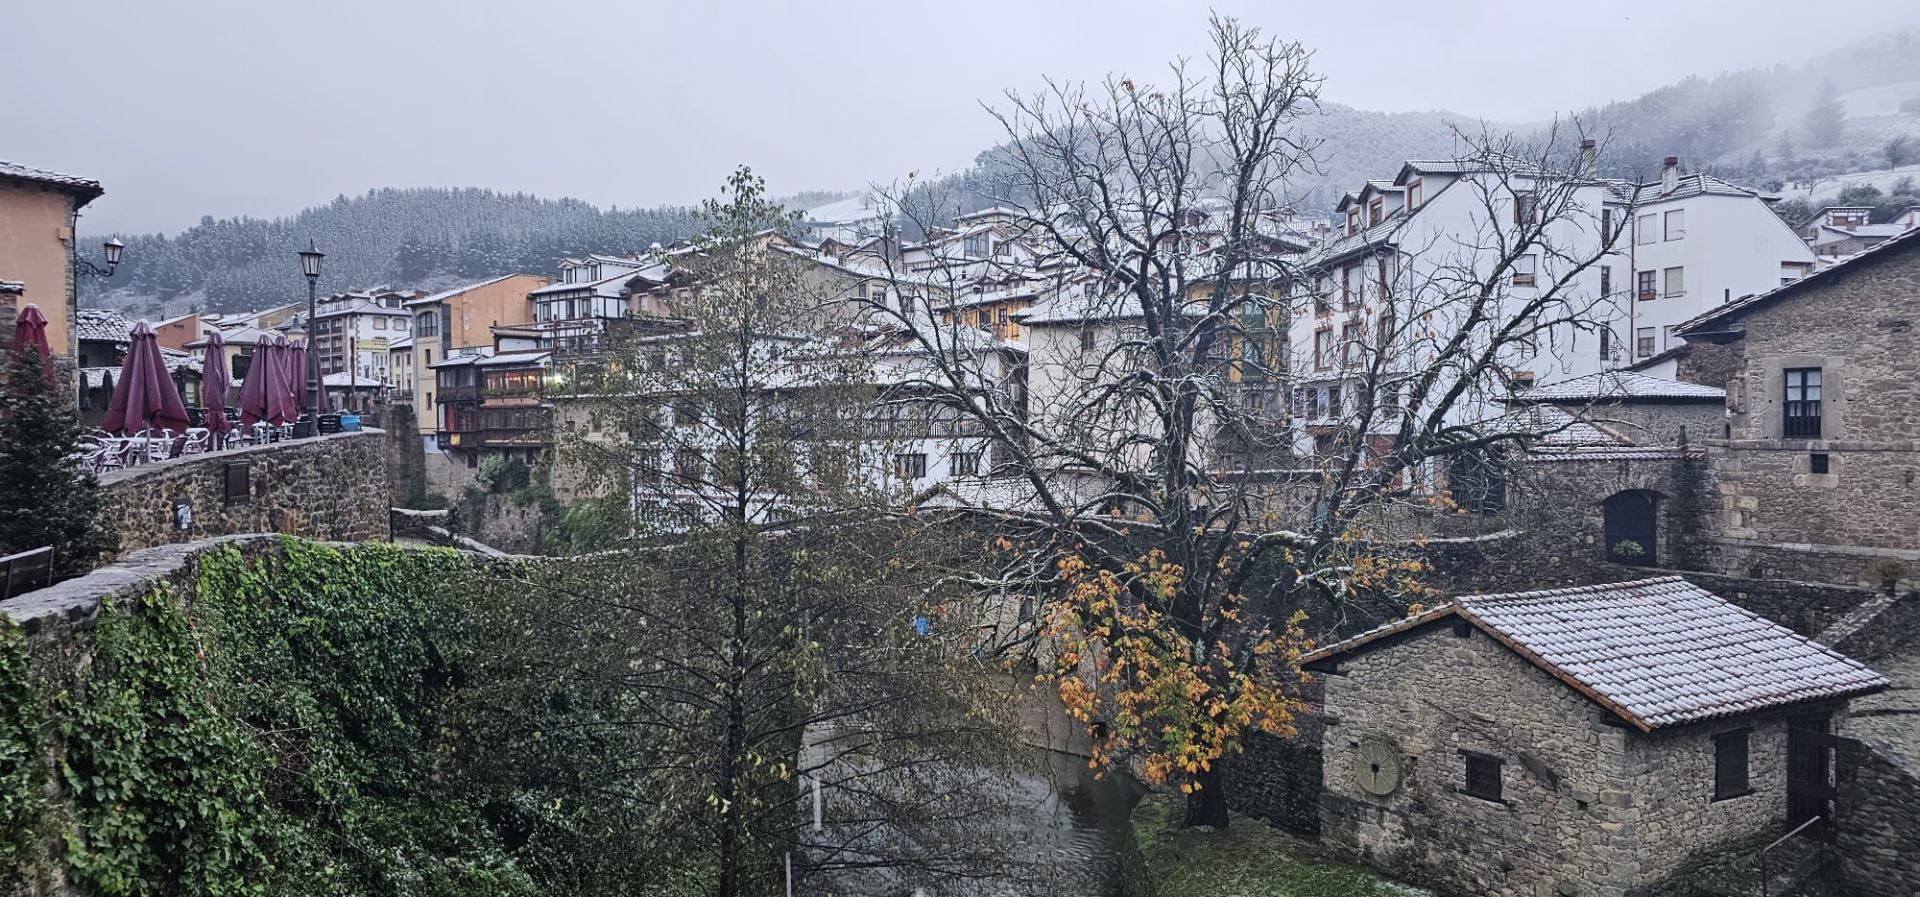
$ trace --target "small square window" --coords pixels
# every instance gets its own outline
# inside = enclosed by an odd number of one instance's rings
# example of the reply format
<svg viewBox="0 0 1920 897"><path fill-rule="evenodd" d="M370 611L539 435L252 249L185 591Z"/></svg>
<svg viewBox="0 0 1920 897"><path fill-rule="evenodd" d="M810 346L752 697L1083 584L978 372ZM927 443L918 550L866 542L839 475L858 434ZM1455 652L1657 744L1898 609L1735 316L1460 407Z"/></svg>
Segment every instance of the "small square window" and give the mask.
<svg viewBox="0 0 1920 897"><path fill-rule="evenodd" d="M233 461L225 464L224 471L224 499L228 504L250 503L250 461Z"/></svg>
<svg viewBox="0 0 1920 897"><path fill-rule="evenodd" d="M1502 802L1502 762L1498 757L1472 752L1464 752L1465 764L1465 784L1461 791L1471 796L1495 802Z"/></svg>
<svg viewBox="0 0 1920 897"><path fill-rule="evenodd" d="M1811 453L1809 457L1809 471L1813 474L1828 474L1830 470L1830 455L1826 453Z"/></svg>
<svg viewBox="0 0 1920 897"><path fill-rule="evenodd" d="M1714 736L1715 765L1714 800L1723 800L1750 794L1749 775L1749 742L1750 730L1743 729Z"/></svg>

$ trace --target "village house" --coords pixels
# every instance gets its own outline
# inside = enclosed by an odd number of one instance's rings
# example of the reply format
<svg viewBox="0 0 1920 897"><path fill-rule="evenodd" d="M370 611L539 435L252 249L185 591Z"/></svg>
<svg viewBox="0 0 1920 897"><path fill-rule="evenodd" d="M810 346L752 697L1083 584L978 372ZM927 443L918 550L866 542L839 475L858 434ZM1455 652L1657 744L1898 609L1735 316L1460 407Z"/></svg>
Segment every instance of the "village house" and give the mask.
<svg viewBox="0 0 1920 897"><path fill-rule="evenodd" d="M1870 223L1873 208L1864 206L1828 206L1817 211L1800 225L1800 233L1822 263L1829 264L1872 247L1920 226L1920 214L1911 208L1892 221L1878 224Z"/></svg>
<svg viewBox="0 0 1920 897"><path fill-rule="evenodd" d="M1920 479L1920 337L1916 337L1916 294L1920 294L1920 230L1894 238L1807 277L1696 317L1677 328L1689 347L1677 360L1682 379L1726 388L1729 437L1707 444L1714 476L1716 568L1752 577L1779 576L1892 590L1919 587Z"/></svg>
<svg viewBox="0 0 1920 897"><path fill-rule="evenodd" d="M1488 248L1495 233L1511 244L1524 230L1535 235L1537 250L1519 257L1497 285L1493 301L1504 309L1529 301L1554 284L1562 284L1555 314L1597 322L1626 318L1601 264L1578 270L1577 261L1601 256L1619 198L1599 179L1569 179L1521 160L1494 157L1480 160L1408 161L1392 179L1370 181L1338 203L1335 221L1344 222L1341 235L1302 257L1289 280L1288 364L1296 416L1303 419L1297 451L1310 453L1335 436L1363 401L1392 407L1392 374L1426 364L1405 325L1416 319L1445 330L1466 313L1462 284L1489 277L1499 255ZM1516 387L1590 375L1611 365L1598 333L1564 322L1528 345L1516 344L1499 361L1502 375ZM1456 408L1458 420L1473 420L1497 412L1489 396ZM1548 220L1539 206L1544 191L1555 191L1559 207ZM1378 357L1384 378L1368 375Z"/></svg>
<svg viewBox="0 0 1920 897"><path fill-rule="evenodd" d="M105 193L98 181L0 161L0 264L0 281L11 285L0 294L0 348L11 347L15 315L27 304L35 304L46 318L48 346L57 357L74 353L78 288L76 266L78 259L75 231L81 209ZM118 253L117 242L107 252Z"/></svg>
<svg viewBox="0 0 1920 897"><path fill-rule="evenodd" d="M526 274L508 274L405 301L403 307L413 318L409 333L411 350L409 387L401 393L413 406L415 424L428 454L438 453L439 414L433 364L463 354L475 354L494 345L493 326L525 324L533 320L533 306L528 294L550 283L547 278Z"/></svg>
<svg viewBox="0 0 1920 897"><path fill-rule="evenodd" d="M1603 355L1616 364L1644 360L1680 344L1672 330L1678 324L1719 305L1767 290L1812 272L1814 253L1769 206L1778 199L1704 173L1681 174L1679 157L1668 156L1658 180L1615 188L1621 202L1632 207L1630 229L1615 246L1618 264L1603 269L1604 290L1630 289L1627 319L1601 333ZM1631 284L1614 279L1632 276Z"/></svg>
<svg viewBox="0 0 1920 897"><path fill-rule="evenodd" d="M389 346L392 340L403 338L411 332L412 316L403 303L423 297L420 293L382 287L361 291L351 291L322 298L317 305L311 345L318 354L321 375L351 372L354 377L381 383L389 380Z"/></svg>
<svg viewBox="0 0 1920 897"><path fill-rule="evenodd" d="M1673 577L1605 585L1503 594L1466 595L1304 656L1304 668L1320 674L1324 689L1322 840L1456 895L1624 897L1656 885L1694 857L1772 836L1811 818L1830 818L1834 757L1828 736L1850 699L1887 689L1887 680L1859 663Z"/></svg>

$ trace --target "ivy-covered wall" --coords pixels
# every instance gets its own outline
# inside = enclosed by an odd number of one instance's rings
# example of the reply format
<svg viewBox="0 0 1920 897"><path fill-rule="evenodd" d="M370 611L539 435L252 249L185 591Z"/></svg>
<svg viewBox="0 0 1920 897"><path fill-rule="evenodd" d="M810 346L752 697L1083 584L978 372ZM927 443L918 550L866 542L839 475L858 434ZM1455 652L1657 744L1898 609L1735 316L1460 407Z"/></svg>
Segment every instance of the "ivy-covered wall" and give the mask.
<svg viewBox="0 0 1920 897"><path fill-rule="evenodd" d="M175 895L511 895L543 893L541 844L529 840L525 789L480 774L500 720L473 711L470 697L487 649L466 633L502 628L468 625L481 572L470 556L447 550L317 544L281 537L251 537L149 549L93 574L0 605L0 894ZM551 837L566 838L564 826L545 826Z"/></svg>

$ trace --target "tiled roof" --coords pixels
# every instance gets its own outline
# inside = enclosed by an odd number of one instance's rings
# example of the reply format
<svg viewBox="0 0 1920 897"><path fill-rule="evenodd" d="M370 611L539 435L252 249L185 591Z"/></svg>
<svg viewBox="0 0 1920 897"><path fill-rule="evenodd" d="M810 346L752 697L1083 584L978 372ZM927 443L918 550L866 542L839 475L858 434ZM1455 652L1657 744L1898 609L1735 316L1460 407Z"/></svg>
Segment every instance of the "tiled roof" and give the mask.
<svg viewBox="0 0 1920 897"><path fill-rule="evenodd" d="M1567 402L1606 400L1644 400L1664 402L1695 402L1708 403L1725 401L1724 389L1665 379L1631 371L1614 370L1601 372L1550 385L1534 387L1517 393L1507 401L1514 403Z"/></svg>
<svg viewBox="0 0 1920 897"><path fill-rule="evenodd" d="M1628 440L1606 428L1581 419L1566 411L1551 405L1526 405L1508 413L1473 424L1471 429L1482 434L1516 433L1528 435L1534 447L1623 446L1630 444Z"/></svg>
<svg viewBox="0 0 1920 897"><path fill-rule="evenodd" d="M1920 248L1920 229L1914 229L1864 250L1839 262L1769 290L1728 303L1675 325L1674 332L1684 338L1691 332L1699 332L1708 324L1736 317L1756 307L1793 294L1811 284L1822 283L1836 276L1834 272L1850 272L1873 260L1891 257L1906 249Z"/></svg>
<svg viewBox="0 0 1920 897"><path fill-rule="evenodd" d="M99 196L105 192L97 180L58 173L0 160L0 178L28 181L52 186L90 198Z"/></svg>
<svg viewBox="0 0 1920 897"><path fill-rule="evenodd" d="M1816 701L1841 699L1887 689L1889 681L1862 664L1728 602L1675 576L1640 581L1519 593L1460 596L1450 603L1305 655L1303 664L1323 664L1383 638L1456 615L1643 731Z"/></svg>
<svg viewBox="0 0 1920 897"><path fill-rule="evenodd" d="M104 309L79 309L76 315L75 326L76 339L83 341L128 342L134 322L118 312Z"/></svg>
<svg viewBox="0 0 1920 897"><path fill-rule="evenodd" d="M1662 182L1657 180L1637 185L1635 200L1643 205L1701 195L1715 195L1740 197L1777 198L1724 180L1708 174L1696 173L1679 176L1674 191L1664 192Z"/></svg>

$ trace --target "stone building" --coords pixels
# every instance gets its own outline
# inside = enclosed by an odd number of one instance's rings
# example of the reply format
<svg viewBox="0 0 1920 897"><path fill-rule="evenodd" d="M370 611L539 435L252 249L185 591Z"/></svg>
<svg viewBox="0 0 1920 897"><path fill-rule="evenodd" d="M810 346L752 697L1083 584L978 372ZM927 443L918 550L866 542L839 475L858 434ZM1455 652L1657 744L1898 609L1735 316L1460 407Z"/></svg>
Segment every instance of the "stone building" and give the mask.
<svg viewBox="0 0 1920 897"><path fill-rule="evenodd" d="M1658 884L1690 861L1814 816L1831 817L1833 761L1826 734L1851 697L1884 690L1888 681L1860 664L1673 576L1627 583L1508 594L1470 595L1305 655L1304 667L1324 674L1322 837L1323 841L1455 894L1539 897L1621 897Z"/></svg>
<svg viewBox="0 0 1920 897"><path fill-rule="evenodd" d="M1690 347L1679 359L1681 379L1726 387L1729 437L1706 445L1716 493L1713 565L1724 572L1870 586L1895 592L1920 588L1920 372L1920 299L1920 231L1913 231L1796 281L1699 316L1679 326Z"/></svg>

